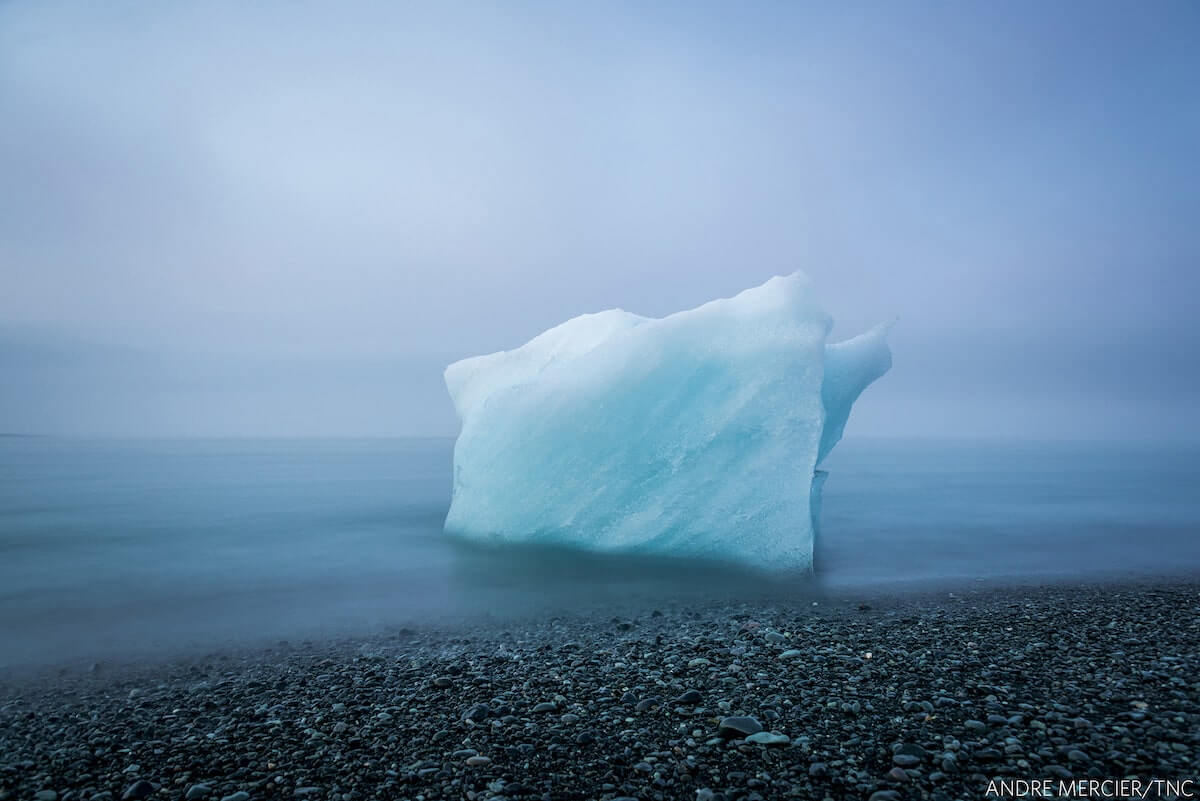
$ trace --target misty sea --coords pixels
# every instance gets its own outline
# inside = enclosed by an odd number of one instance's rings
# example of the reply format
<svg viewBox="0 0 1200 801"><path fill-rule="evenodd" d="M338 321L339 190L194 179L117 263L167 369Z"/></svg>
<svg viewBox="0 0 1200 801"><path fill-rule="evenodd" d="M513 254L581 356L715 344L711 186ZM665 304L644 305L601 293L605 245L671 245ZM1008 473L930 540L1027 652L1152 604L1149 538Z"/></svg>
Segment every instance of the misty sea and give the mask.
<svg viewBox="0 0 1200 801"><path fill-rule="evenodd" d="M363 633L445 619L551 614L575 609L678 604L723 595L969 587L984 582L1083 580L1192 573L1200 569L1200 447L1195 445L845 440L828 459L822 534L817 544L817 578L780 582L717 565L480 547L452 541L440 531L451 493L452 439L304 440L122 440L3 437L0 445L0 666L136 657L156 651L216 647L224 643Z"/></svg>

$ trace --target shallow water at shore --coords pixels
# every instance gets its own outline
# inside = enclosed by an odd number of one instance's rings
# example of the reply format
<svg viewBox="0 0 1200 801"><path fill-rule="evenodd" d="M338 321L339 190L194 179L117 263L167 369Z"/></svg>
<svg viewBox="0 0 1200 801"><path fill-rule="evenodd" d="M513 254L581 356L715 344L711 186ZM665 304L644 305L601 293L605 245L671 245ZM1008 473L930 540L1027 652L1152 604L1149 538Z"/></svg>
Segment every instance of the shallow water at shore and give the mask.
<svg viewBox="0 0 1200 801"><path fill-rule="evenodd" d="M153 792L154 797L371 799L556 798L748 799L781 797L867 799L984 797L990 777L1051 776L1063 781L1120 777L1194 780L1200 705L1195 631L1200 623L1196 580L1143 581L883 594L858 587L858 601L827 604L708 602L640 610L620 619L584 614L401 629L364 637L225 649L133 664L101 663L95 670L0 671L0 790L15 800L48 791L83 799Z"/></svg>
<svg viewBox="0 0 1200 801"><path fill-rule="evenodd" d="M775 580L718 565L467 546L445 538L440 529L449 498L452 441L443 439L132 441L0 438L0 631L6 664L82 659L241 640L357 633L429 619L520 615L628 605L927 586L1200 573L1199 451L1195 446L847 441L830 457L816 580Z"/></svg>

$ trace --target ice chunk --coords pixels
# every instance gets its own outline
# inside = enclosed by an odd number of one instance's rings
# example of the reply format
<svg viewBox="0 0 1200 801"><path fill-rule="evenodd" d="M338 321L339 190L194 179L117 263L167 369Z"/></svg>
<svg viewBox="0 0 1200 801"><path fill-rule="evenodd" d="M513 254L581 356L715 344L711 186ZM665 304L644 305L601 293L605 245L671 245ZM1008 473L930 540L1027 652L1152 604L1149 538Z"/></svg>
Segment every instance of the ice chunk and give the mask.
<svg viewBox="0 0 1200 801"><path fill-rule="evenodd" d="M891 322L881 324L867 332L844 342L827 345L825 349L824 376L822 388L822 403L826 414L817 461L818 465L841 438L853 404L865 388L888 371L891 366L891 355L886 340L886 334L891 326Z"/></svg>
<svg viewBox="0 0 1200 801"><path fill-rule="evenodd" d="M461 360L447 367L444 378L463 426L455 447L453 496L445 527L448 533L476 539L577 546L585 549L719 558L772 569L810 568L823 476L816 476L817 465L840 438L855 398L891 365L883 326L841 344L826 345L832 321L817 304L807 276L797 273L659 320L614 310L577 317L539 335L518 349Z"/></svg>

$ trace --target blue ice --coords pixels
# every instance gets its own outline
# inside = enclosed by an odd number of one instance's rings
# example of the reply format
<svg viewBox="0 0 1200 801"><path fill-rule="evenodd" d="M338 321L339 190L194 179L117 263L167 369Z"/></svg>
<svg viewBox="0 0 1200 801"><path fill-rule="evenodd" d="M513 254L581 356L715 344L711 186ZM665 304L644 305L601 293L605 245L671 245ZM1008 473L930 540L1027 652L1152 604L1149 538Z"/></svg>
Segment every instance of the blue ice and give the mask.
<svg viewBox="0 0 1200 801"><path fill-rule="evenodd" d="M826 343L833 323L819 305L807 276L795 273L696 308L654 320L617 309L576 317L537 336L519 348L461 360L445 368L445 381L463 426L455 446L452 502L444 527L451 534L478 540L570 546L595 551L715 558L773 570L811 569L824 472L817 467L842 436L853 404L863 390L892 366L885 324L841 343Z"/></svg>

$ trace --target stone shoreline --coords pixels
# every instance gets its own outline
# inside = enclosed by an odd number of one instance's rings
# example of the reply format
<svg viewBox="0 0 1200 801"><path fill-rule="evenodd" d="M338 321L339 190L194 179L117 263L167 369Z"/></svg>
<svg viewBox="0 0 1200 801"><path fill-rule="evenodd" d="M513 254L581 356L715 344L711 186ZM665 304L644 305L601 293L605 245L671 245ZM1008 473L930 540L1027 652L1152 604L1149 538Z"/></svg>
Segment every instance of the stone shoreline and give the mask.
<svg viewBox="0 0 1200 801"><path fill-rule="evenodd" d="M158 664L8 679L0 686L0 800L99 801L110 798L197 799L618 799L981 799L993 778L1200 778L1200 579L1171 579L1152 582L1013 587L874 597L708 604L515 622L398 631L365 639L239 649Z"/></svg>

